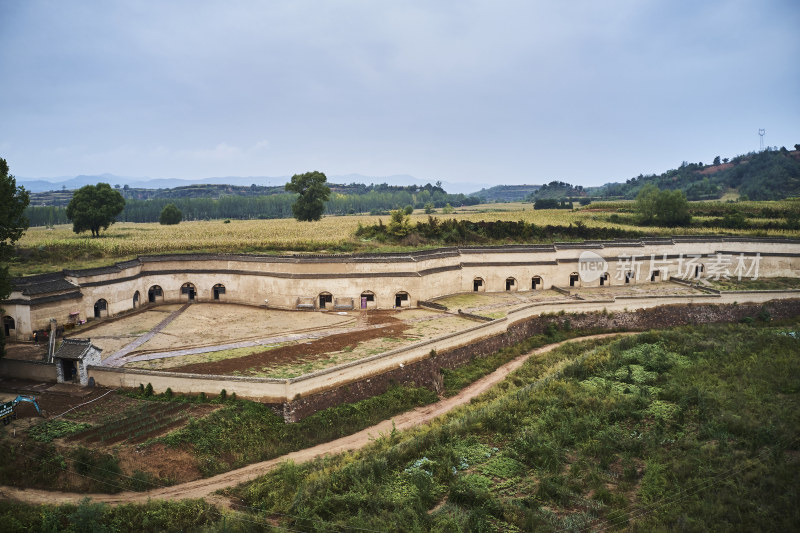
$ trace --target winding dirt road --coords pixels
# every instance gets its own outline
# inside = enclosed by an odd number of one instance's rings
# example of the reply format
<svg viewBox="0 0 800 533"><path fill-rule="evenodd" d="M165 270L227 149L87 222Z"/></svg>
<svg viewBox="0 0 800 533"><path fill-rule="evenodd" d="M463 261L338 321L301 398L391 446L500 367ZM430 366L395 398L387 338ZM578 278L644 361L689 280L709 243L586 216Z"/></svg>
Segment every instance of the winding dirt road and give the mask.
<svg viewBox="0 0 800 533"><path fill-rule="evenodd" d="M393 425L399 431L426 423L470 401L503 380L512 372L520 367L529 357L551 351L566 343L633 334L629 333L611 333L581 337L538 348L511 361L462 390L458 395L408 411L358 432L332 441L294 452L266 461L253 464L212 477L143 492L123 492L116 494L94 494L72 493L0 486L0 498L20 501L33 504L47 504L76 503L89 496L93 501L111 504L144 503L150 499L165 499L174 500L204 498L213 503L225 505L229 502L212 494L216 491L250 481L268 472L284 461L305 462L325 455L360 449L381 434L391 433Z"/></svg>

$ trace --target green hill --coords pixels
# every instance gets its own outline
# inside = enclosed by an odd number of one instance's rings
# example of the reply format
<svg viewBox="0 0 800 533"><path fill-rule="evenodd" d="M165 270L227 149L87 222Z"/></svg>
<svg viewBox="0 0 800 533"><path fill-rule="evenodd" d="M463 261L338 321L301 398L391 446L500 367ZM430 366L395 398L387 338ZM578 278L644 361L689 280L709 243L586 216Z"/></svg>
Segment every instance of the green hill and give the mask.
<svg viewBox="0 0 800 533"><path fill-rule="evenodd" d="M634 198L645 183L653 183L661 189L682 190L690 200L716 199L721 197L727 189L737 189L739 193L753 200L778 200L800 195L800 150L790 151L782 148L778 150L771 150L734 157L732 160L716 158L713 165L685 162L677 169L669 170L659 175L640 175L623 183L612 183L588 190L591 196Z"/></svg>
<svg viewBox="0 0 800 533"><path fill-rule="evenodd" d="M518 202L523 201L529 196L539 190L540 185L499 185L487 189L484 188L477 192L469 194L472 196L479 197L488 202Z"/></svg>

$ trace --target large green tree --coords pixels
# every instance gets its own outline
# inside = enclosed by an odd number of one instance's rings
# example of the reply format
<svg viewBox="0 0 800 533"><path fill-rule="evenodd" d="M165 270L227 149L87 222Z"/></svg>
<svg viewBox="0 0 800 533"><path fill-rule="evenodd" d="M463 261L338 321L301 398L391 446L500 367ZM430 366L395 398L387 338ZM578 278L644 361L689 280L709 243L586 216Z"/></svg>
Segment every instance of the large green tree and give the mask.
<svg viewBox="0 0 800 533"><path fill-rule="evenodd" d="M641 188L636 198L636 207L639 217L639 222L644 225L654 225L670 227L689 225L691 219L688 203L685 194L679 190L661 190L652 183L648 183Z"/></svg>
<svg viewBox="0 0 800 533"><path fill-rule="evenodd" d="M87 185L77 190L68 205L66 213L68 218L73 221L73 232L80 233L90 229L93 237L98 237L101 229L106 229L115 222L115 217L121 213L125 205L125 201L121 194L106 183L99 183L95 185Z"/></svg>
<svg viewBox="0 0 800 533"><path fill-rule="evenodd" d="M14 250L14 243L19 240L24 232L28 227L28 220L24 214L25 209L29 203L29 194L23 187L17 186L14 176L9 173L9 168L5 159L0 158L0 300L7 298L13 289L7 263ZM0 357L4 354L5 339L2 324L0 324ZM4 310L0 309L0 317Z"/></svg>
<svg viewBox="0 0 800 533"><path fill-rule="evenodd" d="M296 174L292 176L291 181L285 185L285 190L299 194L298 198L292 206L292 210L296 219L300 221L313 221L320 220L325 209L325 202L330 198L330 188L326 185L327 179L324 173L316 171L300 174Z"/></svg>
<svg viewBox="0 0 800 533"><path fill-rule="evenodd" d="M181 222L183 215L180 209L173 203L168 203L162 210L160 214L159 221L160 225L175 225Z"/></svg>

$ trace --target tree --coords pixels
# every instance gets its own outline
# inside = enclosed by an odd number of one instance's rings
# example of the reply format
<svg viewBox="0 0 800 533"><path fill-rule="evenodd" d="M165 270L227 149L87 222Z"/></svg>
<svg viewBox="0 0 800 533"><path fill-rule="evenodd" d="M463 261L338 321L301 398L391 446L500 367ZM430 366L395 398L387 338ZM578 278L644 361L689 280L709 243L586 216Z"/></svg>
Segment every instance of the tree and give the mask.
<svg viewBox="0 0 800 533"><path fill-rule="evenodd" d="M115 217L121 213L125 205L125 201L121 194L106 183L99 183L95 185L87 185L77 190L74 194L67 207L67 218L73 221L73 232L80 233L90 229L93 237L98 237L101 229L106 229L115 222Z"/></svg>
<svg viewBox="0 0 800 533"><path fill-rule="evenodd" d="M19 240L24 232L28 227L28 220L24 214L25 209L29 203L29 193L21 186L17 186L13 175L9 174L9 168L5 159L0 158L0 300L6 299L13 289L11 280L6 263L13 253L14 249L13 244ZM0 356L4 355L4 348L5 342L4 329L0 326ZM4 310L0 309L0 317Z"/></svg>
<svg viewBox="0 0 800 533"><path fill-rule="evenodd" d="M291 181L285 185L285 190L299 194L298 198L292 206L292 211L295 217L299 221L315 221L320 220L325 209L325 202L330 198L330 188L326 185L327 179L324 173L316 171L300 174L296 174L292 176Z"/></svg>
<svg viewBox="0 0 800 533"><path fill-rule="evenodd" d="M720 156L716 156L713 161L713 164L716 165L720 165Z"/></svg>
<svg viewBox="0 0 800 533"><path fill-rule="evenodd" d="M159 221L160 225L175 225L182 221L183 214L177 207L174 203L168 203L162 210L160 214Z"/></svg>
<svg viewBox="0 0 800 533"><path fill-rule="evenodd" d="M644 225L657 225L671 227L688 225L692 219L685 194L679 190L660 190L652 183L647 183L640 191L636 198L636 209L639 215L639 222Z"/></svg>
<svg viewBox="0 0 800 533"><path fill-rule="evenodd" d="M387 227L387 232L394 237L405 237L410 231L410 221L408 216L403 209L399 209L391 211L391 220Z"/></svg>

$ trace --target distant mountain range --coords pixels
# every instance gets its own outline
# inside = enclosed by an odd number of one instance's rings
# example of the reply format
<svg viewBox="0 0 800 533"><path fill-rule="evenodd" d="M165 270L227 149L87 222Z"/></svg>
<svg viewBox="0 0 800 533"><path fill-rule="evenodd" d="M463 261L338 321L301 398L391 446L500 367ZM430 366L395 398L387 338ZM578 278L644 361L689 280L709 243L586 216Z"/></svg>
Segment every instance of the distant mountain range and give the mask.
<svg viewBox="0 0 800 533"><path fill-rule="evenodd" d="M17 176L17 183L32 192L56 191L61 189L74 190L86 185L93 185L100 182L123 186L127 185L131 188L162 189L202 184L222 184L244 186L257 185L278 186L290 181L290 176L279 176L275 177L261 176L240 177L232 176L190 180L171 178L155 178L120 176L108 173L96 175L82 175L71 177L67 176L51 178L29 178ZM384 183L400 186L434 184L438 180L424 180L408 175L396 175L379 177L356 174L328 175L329 183L347 184L351 183L376 184ZM450 194L467 194L492 185L481 183L462 183L442 181L442 187Z"/></svg>

